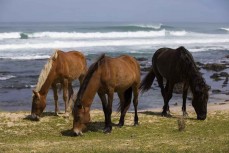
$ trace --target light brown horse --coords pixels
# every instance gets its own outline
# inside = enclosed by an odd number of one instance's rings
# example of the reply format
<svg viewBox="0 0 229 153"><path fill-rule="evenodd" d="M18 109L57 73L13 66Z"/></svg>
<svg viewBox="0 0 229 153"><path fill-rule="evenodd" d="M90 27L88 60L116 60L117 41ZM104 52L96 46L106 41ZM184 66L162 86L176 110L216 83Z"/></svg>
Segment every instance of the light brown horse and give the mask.
<svg viewBox="0 0 229 153"><path fill-rule="evenodd" d="M32 119L37 120L39 120L39 117L45 108L46 106L46 97L50 88L51 87L52 87L54 95L55 107L55 113L59 113L58 100L57 87L57 83L61 83L63 90L63 97L65 104L65 114L69 108L68 107L68 102L70 97L73 93L72 85L72 81L78 78L81 84L87 70L87 65L85 56L81 53L77 51L73 51L65 52L58 50L50 57L50 58L42 70L39 77L35 90L33 90L32 105L31 115Z"/></svg>
<svg viewBox="0 0 229 153"><path fill-rule="evenodd" d="M73 115L74 119L73 124L73 130L76 135L82 135L83 128L86 128L86 124L90 122L90 108L94 97L97 92L102 102L103 109L105 117L105 124L104 133L111 132L112 128L111 116L112 112L112 107L114 92L117 92L120 100L119 107L121 114L119 122L120 127L124 125L124 118L127 111L130 105L131 100L132 96L132 91L134 96L133 100L135 112L134 123L136 126L138 123L138 117L137 113L138 97L140 81L140 67L137 61L132 57L125 55L115 58L108 57L103 54L95 63L91 65L79 90L76 101L75 100L73 111Z"/></svg>

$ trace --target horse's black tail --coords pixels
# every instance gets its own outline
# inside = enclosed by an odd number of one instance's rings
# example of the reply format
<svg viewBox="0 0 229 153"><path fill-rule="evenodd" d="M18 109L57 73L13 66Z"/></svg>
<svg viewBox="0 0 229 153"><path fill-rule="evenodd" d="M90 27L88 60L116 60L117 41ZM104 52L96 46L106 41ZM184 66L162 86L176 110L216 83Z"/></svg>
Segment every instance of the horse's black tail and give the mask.
<svg viewBox="0 0 229 153"><path fill-rule="evenodd" d="M132 87L129 87L124 93L124 99L125 99L124 103L120 102L118 109L119 112L122 111L122 107L124 109L128 109L130 105L132 97Z"/></svg>
<svg viewBox="0 0 229 153"><path fill-rule="evenodd" d="M145 91L149 90L155 78L155 74L153 70L153 68L151 68L151 70L149 72L142 81L139 88L140 88L141 92L145 92Z"/></svg>

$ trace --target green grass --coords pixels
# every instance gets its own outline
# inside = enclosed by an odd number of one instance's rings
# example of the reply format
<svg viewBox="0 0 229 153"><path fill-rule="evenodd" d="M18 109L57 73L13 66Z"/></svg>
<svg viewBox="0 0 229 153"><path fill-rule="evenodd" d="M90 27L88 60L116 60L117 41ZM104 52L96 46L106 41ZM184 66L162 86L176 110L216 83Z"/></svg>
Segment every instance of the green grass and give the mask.
<svg viewBox="0 0 229 153"><path fill-rule="evenodd" d="M22 112L14 113L0 112L0 152L14 153L17 152L85 152L105 152L103 153L114 152L183 152L229 152L229 112L216 112L208 115L208 118L204 121L199 121L195 119L197 115L190 113L190 117L185 120L186 127L184 131L179 131L177 121L179 116L174 115L170 118L165 118L160 116L159 113L149 112L139 113L140 126L133 126L133 113L128 113L125 120L126 124L121 128L114 126L111 134L103 134L102 130L104 125L104 119L102 111L91 111L92 122L88 126L88 131L84 133L84 136L78 137L71 137L72 119L55 116L49 113L45 113L40 122L35 122L25 119L25 116L29 113ZM114 123L118 123L119 115L120 114L114 113L112 119Z"/></svg>

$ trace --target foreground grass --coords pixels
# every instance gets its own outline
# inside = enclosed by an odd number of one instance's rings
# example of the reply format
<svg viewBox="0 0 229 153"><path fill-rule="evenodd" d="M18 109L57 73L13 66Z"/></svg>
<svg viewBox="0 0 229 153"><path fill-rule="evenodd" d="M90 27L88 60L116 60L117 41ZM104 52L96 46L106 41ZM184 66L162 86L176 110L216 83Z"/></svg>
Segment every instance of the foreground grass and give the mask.
<svg viewBox="0 0 229 153"><path fill-rule="evenodd" d="M209 114L207 120L203 121L197 121L195 114L189 114L189 118L185 119L186 127L184 131L179 132L177 122L178 118L175 114L170 118L165 118L160 116L159 113L149 112L139 113L140 126L133 127L133 113L127 113L125 126L121 128L114 126L111 134L103 134L102 130L104 125L104 119L102 111L91 111L92 122L88 127L88 131L81 137L71 137L72 119L55 116L49 113L45 113L43 118L38 122L33 122L24 118L28 115L28 113L22 112L14 113L0 112L0 152L71 152L120 152L229 152L229 112L216 112ZM119 114L113 112L113 122L118 124Z"/></svg>

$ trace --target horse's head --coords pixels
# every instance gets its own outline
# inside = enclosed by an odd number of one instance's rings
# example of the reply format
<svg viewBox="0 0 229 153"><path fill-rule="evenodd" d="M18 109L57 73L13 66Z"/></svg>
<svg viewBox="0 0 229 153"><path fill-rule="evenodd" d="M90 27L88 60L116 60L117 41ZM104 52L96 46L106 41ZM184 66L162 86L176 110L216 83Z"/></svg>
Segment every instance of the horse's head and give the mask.
<svg viewBox="0 0 229 153"><path fill-rule="evenodd" d="M90 122L90 116L89 109L88 107L84 107L81 103L79 99L77 99L74 106L72 113L74 118L73 123L73 131L76 136L82 135L82 131L86 128L86 124Z"/></svg>
<svg viewBox="0 0 229 153"><path fill-rule="evenodd" d="M203 82L197 84L197 85L194 89L193 93L193 97L192 104L194 108L197 115L197 119L200 120L205 120L207 116L207 104L209 95L208 94L209 89L210 89L208 85L207 86L204 80L203 81Z"/></svg>
<svg viewBox="0 0 229 153"><path fill-rule="evenodd" d="M45 109L46 105L46 98L43 96L39 94L40 93L33 90L32 104L31 117L32 120L39 120L39 118L44 109Z"/></svg>

